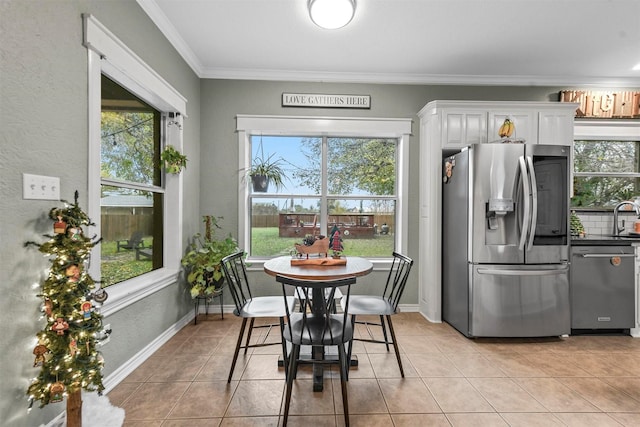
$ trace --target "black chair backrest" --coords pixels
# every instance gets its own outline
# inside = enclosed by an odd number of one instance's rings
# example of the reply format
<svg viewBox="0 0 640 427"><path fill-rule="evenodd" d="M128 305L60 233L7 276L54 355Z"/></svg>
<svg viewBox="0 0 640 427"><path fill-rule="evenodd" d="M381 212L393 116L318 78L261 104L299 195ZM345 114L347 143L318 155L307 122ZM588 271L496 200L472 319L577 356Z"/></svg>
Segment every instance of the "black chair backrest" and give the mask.
<svg viewBox="0 0 640 427"><path fill-rule="evenodd" d="M297 279L278 275L275 280L282 284L282 291L285 298L295 292L302 297L298 300L301 305L301 311L291 311L288 306L286 311L287 323L284 328L289 332L285 336L291 337L292 343L302 345L337 345L350 341L352 337L351 323L348 319L348 308L351 285L357 282L355 277L349 277L341 279L318 281ZM335 293L338 288L342 288L344 307L343 313L335 313L334 308Z"/></svg>
<svg viewBox="0 0 640 427"><path fill-rule="evenodd" d="M221 262L225 279L229 286L234 302L236 306L237 314L239 314L246 302L252 298L251 290L248 281L244 259L245 254L244 251L239 251L222 259Z"/></svg>
<svg viewBox="0 0 640 427"><path fill-rule="evenodd" d="M388 275L383 294L383 297L388 300L396 312L401 297L404 291L411 268L413 264L413 260L402 254L393 251L393 262Z"/></svg>

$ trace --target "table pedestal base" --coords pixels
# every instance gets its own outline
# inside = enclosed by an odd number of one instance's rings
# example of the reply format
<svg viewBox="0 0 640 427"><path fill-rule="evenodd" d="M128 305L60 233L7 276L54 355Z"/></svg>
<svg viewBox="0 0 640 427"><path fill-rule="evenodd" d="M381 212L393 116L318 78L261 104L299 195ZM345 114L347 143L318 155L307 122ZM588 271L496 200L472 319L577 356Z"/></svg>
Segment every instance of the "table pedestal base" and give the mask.
<svg viewBox="0 0 640 427"><path fill-rule="evenodd" d="M304 353L305 347L302 347L298 364L313 364L313 392L319 392L323 391L323 382L324 364L339 365L339 358L337 352L333 352L312 356L308 349ZM349 365L351 367L358 367L358 355L352 355ZM284 362L281 355L278 360L278 367L284 367ZM323 347L316 347L313 351L323 351ZM324 361L324 363L314 363L314 359L316 360L320 359Z"/></svg>

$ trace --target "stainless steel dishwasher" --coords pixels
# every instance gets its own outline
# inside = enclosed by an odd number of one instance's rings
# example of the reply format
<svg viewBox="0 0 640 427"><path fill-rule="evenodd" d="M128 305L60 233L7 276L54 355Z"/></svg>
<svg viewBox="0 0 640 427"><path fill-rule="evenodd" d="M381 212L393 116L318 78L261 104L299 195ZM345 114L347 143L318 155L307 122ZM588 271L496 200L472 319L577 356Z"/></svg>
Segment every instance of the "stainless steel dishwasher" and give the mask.
<svg viewBox="0 0 640 427"><path fill-rule="evenodd" d="M627 329L635 327L635 282L634 265L635 261L634 246L572 246L572 251L570 275L571 317L571 329Z"/></svg>

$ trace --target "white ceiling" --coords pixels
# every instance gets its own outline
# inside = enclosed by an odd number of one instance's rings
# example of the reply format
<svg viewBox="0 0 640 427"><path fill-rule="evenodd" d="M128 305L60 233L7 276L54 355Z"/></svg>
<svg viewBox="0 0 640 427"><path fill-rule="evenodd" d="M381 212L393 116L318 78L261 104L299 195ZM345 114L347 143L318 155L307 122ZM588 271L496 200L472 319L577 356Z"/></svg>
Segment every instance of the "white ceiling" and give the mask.
<svg viewBox="0 0 640 427"><path fill-rule="evenodd" d="M640 69L640 0L357 0L356 16L348 26L337 30L323 30L312 23L306 10L307 0L136 0L199 76L205 78L304 81L430 84L483 84L615 87L640 87L640 70L631 70L636 64Z"/></svg>

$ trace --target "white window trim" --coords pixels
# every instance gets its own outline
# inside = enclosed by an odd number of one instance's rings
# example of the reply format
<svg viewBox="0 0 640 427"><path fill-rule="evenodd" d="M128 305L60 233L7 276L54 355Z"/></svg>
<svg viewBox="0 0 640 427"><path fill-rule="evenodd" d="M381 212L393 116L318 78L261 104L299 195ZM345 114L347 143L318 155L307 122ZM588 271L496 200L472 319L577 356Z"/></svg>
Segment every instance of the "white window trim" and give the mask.
<svg viewBox="0 0 640 427"><path fill-rule="evenodd" d="M160 111L180 113L182 117L186 117L186 99L113 34L90 14L83 14L84 32L84 44L88 53L88 127L89 131L88 166L88 214L95 224L89 231L91 235L100 235L100 143L101 75L104 73ZM107 288L109 297L101 309L103 315L110 315L159 290L176 282L179 271L182 251L183 182L182 175L165 174L165 194L163 205L164 230L163 235L163 263L164 267ZM182 132L174 132L170 143L182 151ZM90 267L90 273L97 281L100 277L100 262L93 262ZM92 259L100 259L99 245L93 250Z"/></svg>
<svg viewBox="0 0 640 427"><path fill-rule="evenodd" d="M408 233L408 215L409 143L411 134L412 120L407 118L371 118L304 116L246 115L236 115L239 150L239 171L245 171L250 164L251 158L249 139L252 134L261 134L291 136L314 136L325 135L335 137L347 137L398 138L398 174L396 215L398 219L396 226L396 251L406 253ZM242 173L238 181L239 243L243 249L250 246L250 220L248 216L250 199L248 183ZM251 269L262 269L263 259L251 258ZM375 267L386 268L388 259L372 259Z"/></svg>
<svg viewBox="0 0 640 427"><path fill-rule="evenodd" d="M574 140L606 140L629 141L636 141L640 140L640 120L592 120L586 121L576 120L574 123Z"/></svg>
<svg viewBox="0 0 640 427"><path fill-rule="evenodd" d="M574 134L573 139L578 141L582 140L587 141L604 141L608 140L617 141L640 141L640 120L600 120L576 119L574 122ZM572 175L571 184L571 198L574 194L573 183L573 176L581 176L574 171L575 154L573 150L574 146L572 143L571 163L571 171Z"/></svg>

